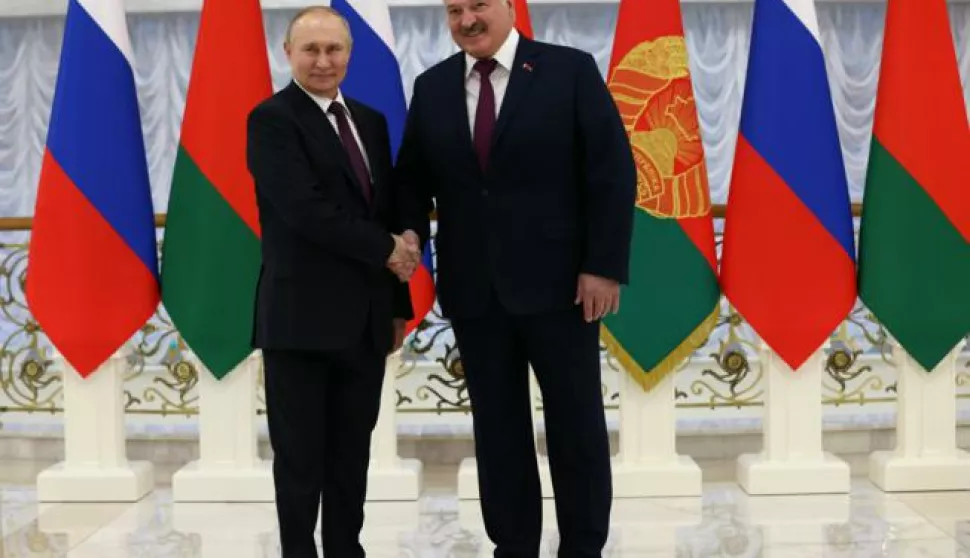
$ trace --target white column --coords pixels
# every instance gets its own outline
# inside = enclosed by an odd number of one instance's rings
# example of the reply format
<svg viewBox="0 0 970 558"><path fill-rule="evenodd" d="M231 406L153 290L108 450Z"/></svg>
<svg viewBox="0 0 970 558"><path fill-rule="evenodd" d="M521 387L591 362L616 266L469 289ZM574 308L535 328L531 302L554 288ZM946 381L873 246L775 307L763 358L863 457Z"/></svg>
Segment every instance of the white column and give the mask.
<svg viewBox="0 0 970 558"><path fill-rule="evenodd" d="M633 498L657 496L699 496L702 492L702 472L692 458L676 454L676 412L674 392L676 374L670 373L647 393L625 370L620 372L620 415L619 454L612 465L614 495L619 498L626 497Z"/></svg>
<svg viewBox="0 0 970 558"><path fill-rule="evenodd" d="M146 462L129 462L126 457L123 382L129 367L127 359L130 349L127 345L113 355L87 378L82 378L60 354L55 356L63 371L65 460L41 472L37 479L38 501L43 502L134 502L149 493L154 487L153 466Z"/></svg>
<svg viewBox="0 0 970 558"><path fill-rule="evenodd" d="M271 465L269 461L259 459L256 421L257 389L261 360L259 352L254 352L221 380L216 379L192 352L186 355L198 373L199 407L200 458L176 472L172 478L173 500L177 502L273 502L275 497Z"/></svg>
<svg viewBox="0 0 970 558"><path fill-rule="evenodd" d="M766 384L764 424L764 445L762 453L742 455L738 462L739 483L750 494L800 494L847 493L850 488L850 470L848 464L832 455L822 451L822 429L821 376L825 354L819 349L795 372L762 342L759 354Z"/></svg>
<svg viewBox="0 0 970 558"><path fill-rule="evenodd" d="M529 372L529 399L532 411L532 427L535 447L537 452L536 456L540 479L540 483L542 498L551 499L554 495L551 479L548 456L538 453L538 431L537 426L539 415L537 402L541 393L535 374L530 365ZM459 499L475 500L480 498L477 470L477 460L473 458L462 459L459 469L457 490Z"/></svg>
<svg viewBox="0 0 970 558"><path fill-rule="evenodd" d="M396 375L401 366L401 350L392 353L388 358L382 389L379 417L371 438L371 456L368 473L367 501L409 501L418 499L422 488L422 463L415 459L401 459L398 454L396 413L397 409Z"/></svg>
<svg viewBox="0 0 970 558"><path fill-rule="evenodd" d="M895 451L874 452L870 458L870 479L885 491L970 490L970 454L956 448L956 395L955 376L960 344L932 372L927 372L901 347L894 342L893 350L898 372L898 394L896 444Z"/></svg>

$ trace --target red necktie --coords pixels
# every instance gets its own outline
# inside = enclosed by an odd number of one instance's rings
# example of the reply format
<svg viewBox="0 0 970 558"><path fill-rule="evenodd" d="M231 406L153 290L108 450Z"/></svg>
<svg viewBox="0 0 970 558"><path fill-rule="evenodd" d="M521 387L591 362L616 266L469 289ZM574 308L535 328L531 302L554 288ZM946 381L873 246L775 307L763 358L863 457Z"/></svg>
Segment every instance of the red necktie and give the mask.
<svg viewBox="0 0 970 558"><path fill-rule="evenodd" d="M362 154L350 126L345 107L336 100L330 104L328 111L336 117L338 125L339 135L349 159L352 167L360 183L364 196L369 204L371 201L371 178Z"/></svg>
<svg viewBox="0 0 970 558"><path fill-rule="evenodd" d="M495 97L493 87L489 76L496 69L497 61L493 59L476 61L474 68L479 74L481 85L478 100L473 135L474 145L482 170L486 169L488 163L490 146L495 122Z"/></svg>

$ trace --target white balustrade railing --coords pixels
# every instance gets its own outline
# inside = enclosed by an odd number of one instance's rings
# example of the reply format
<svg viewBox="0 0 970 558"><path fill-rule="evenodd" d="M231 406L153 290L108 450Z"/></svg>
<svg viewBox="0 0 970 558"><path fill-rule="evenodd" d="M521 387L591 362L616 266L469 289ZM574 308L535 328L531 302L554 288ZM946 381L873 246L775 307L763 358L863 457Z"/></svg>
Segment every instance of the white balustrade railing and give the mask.
<svg viewBox="0 0 970 558"><path fill-rule="evenodd" d="M136 501L154 488L153 465L145 462L129 462L126 456L124 380L131 372L129 354L120 350L87 379L82 379L62 361L64 390L64 461L42 472L37 479L39 501ZM757 360L747 364L762 376L766 386L763 428L763 451L739 458L736 481L751 494L793 494L848 493L849 465L822 450L824 351L818 351L798 371L792 371L765 346L760 345ZM899 371L896 451L872 453L870 474L875 483L887 491L970 489L970 455L956 448L956 369L966 366L960 345L937 369L928 374L895 344L893 356ZM172 477L175 501L273 501L271 467L258 457L256 406L260 359L256 352L226 378L217 382L189 355L199 372L199 459L186 465ZM619 379L619 451L613 464L616 498L663 496L698 496L701 492L701 471L691 458L676 454L677 410L675 403L676 375L670 375L649 393L621 372ZM400 352L389 357L379 420L373 435L369 500L417 501L422 487L422 463L398 456L398 409L397 374L402 369ZM474 461L466 461L459 474L460 496L465 500L478 498ZM542 456L545 496L552 497L545 460ZM533 381L533 400L540 400Z"/></svg>

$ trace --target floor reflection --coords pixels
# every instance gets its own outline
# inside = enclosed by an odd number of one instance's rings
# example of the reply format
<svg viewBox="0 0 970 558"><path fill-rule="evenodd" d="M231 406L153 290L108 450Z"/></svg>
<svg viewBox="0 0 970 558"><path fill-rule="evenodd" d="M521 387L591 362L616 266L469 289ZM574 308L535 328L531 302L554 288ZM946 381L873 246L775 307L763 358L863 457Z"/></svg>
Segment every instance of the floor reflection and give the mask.
<svg viewBox="0 0 970 558"><path fill-rule="evenodd" d="M850 495L771 497L749 497L733 484L707 484L702 498L680 498L617 500L614 505L611 535L603 556L619 558L648 557L706 558L711 557L872 557L876 556L970 558L970 493L950 493L886 495L864 480L857 480ZM0 558L130 558L170 557L187 558L278 558L280 554L273 504L196 504L172 503L170 490L162 487L136 504L38 504L30 485L0 485ZM377 503L368 505L363 541L371 558L475 558L491 556L493 548L486 536L477 502L459 502L452 492L438 491L412 503ZM555 557L558 544L553 501L546 501L544 509L545 534L541 556Z"/></svg>

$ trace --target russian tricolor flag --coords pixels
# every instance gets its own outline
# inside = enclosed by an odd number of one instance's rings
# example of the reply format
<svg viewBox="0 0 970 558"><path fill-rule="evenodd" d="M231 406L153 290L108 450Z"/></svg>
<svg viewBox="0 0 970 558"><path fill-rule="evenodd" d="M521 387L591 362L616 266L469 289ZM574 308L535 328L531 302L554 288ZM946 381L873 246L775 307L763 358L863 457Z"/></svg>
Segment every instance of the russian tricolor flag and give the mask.
<svg viewBox="0 0 970 558"><path fill-rule="evenodd" d="M146 158L133 71L133 54L128 35L123 0L69 0L57 79L37 197L26 281L26 295L31 311L54 346L81 375L87 377L129 339L151 316L160 302L154 221Z"/></svg>
<svg viewBox="0 0 970 558"><path fill-rule="evenodd" d="M353 39L353 46L347 75L341 87L343 93L383 113L388 123L392 154L395 160L402 137L407 109L399 64L394 53L394 39L389 10L385 0L332 0L331 7L341 13L348 21ZM412 332L432 309L435 298L430 242L423 250L423 262L409 282L415 318L407 324L406 333Z"/></svg>
<svg viewBox="0 0 970 558"><path fill-rule="evenodd" d="M747 76L725 226L721 279L725 295L765 342L792 368L796 369L821 346L851 310L856 300L854 235L847 182L813 0L756 0Z"/></svg>

